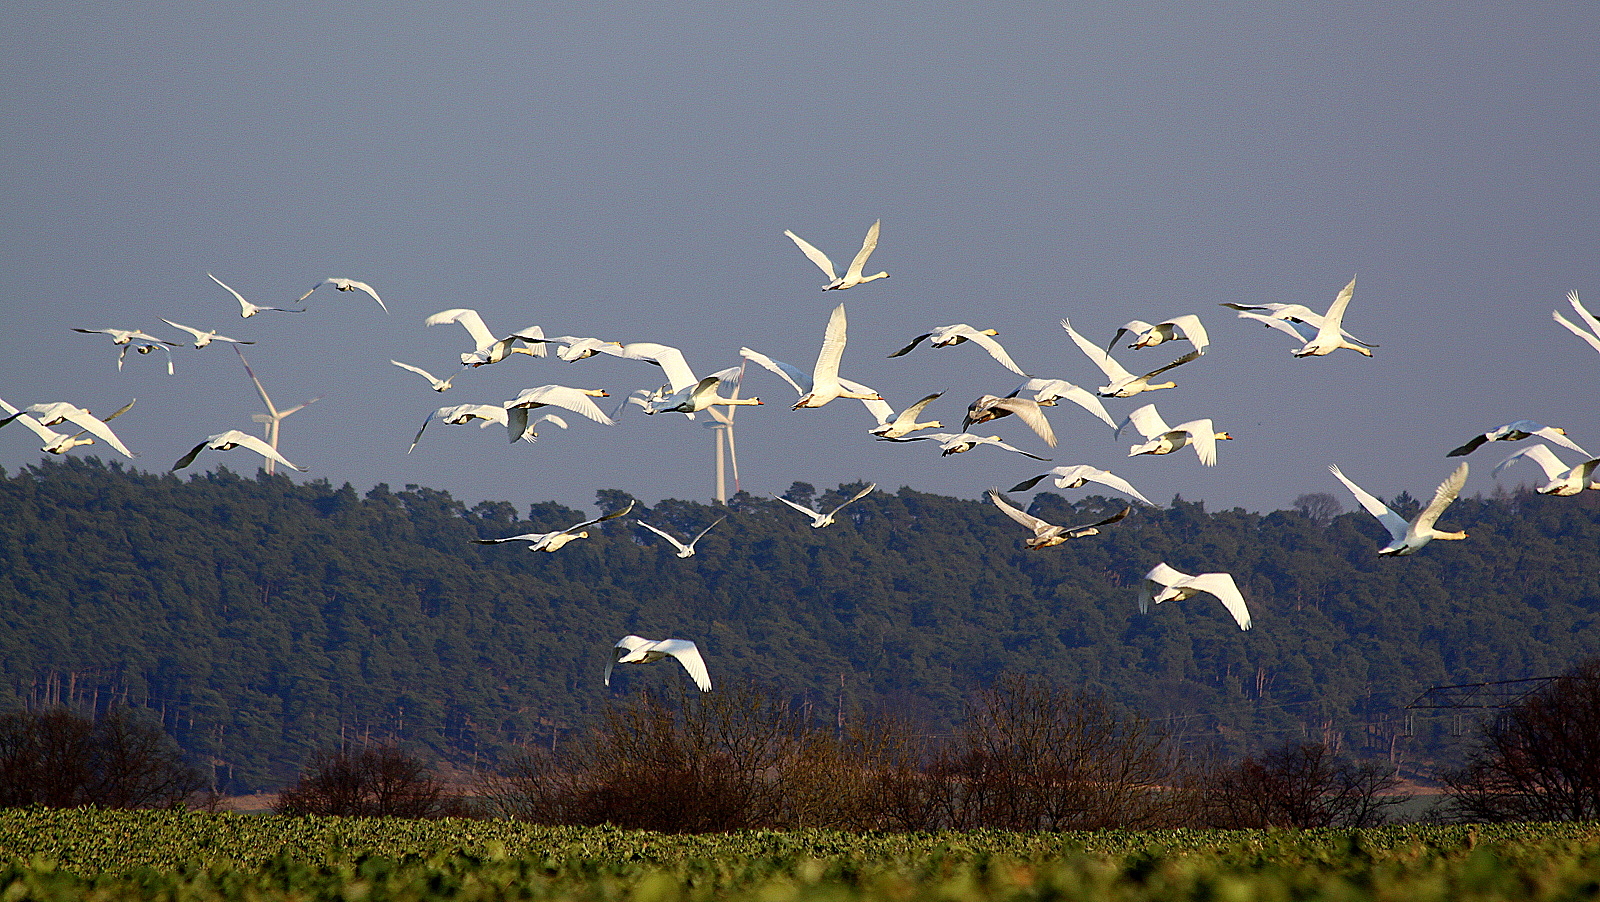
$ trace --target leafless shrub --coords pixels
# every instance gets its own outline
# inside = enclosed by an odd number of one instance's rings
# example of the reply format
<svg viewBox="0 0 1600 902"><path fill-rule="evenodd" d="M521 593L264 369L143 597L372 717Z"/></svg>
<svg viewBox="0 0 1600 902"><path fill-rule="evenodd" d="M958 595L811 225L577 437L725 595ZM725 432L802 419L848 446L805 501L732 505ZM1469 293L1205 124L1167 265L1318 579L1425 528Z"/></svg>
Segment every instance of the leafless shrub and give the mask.
<svg viewBox="0 0 1600 902"><path fill-rule="evenodd" d="M1234 763L1198 769L1190 781L1195 807L1192 815L1195 826L1230 828L1293 827L1370 827L1385 823L1387 810L1408 798L1394 791L1399 782L1391 770L1373 762L1355 762L1339 758L1325 744L1293 742Z"/></svg>
<svg viewBox="0 0 1600 902"><path fill-rule="evenodd" d="M1592 820L1600 818L1600 659L1587 661L1481 726L1476 750L1470 754L1465 767L1443 777L1459 817L1468 820Z"/></svg>
<svg viewBox="0 0 1600 902"><path fill-rule="evenodd" d="M155 808L182 805L196 798L204 782L199 772L184 762L175 744L159 728L117 708L96 719L62 708L37 712L14 712L0 717L0 807L36 805L59 807Z"/></svg>
<svg viewBox="0 0 1600 902"><path fill-rule="evenodd" d="M274 809L278 814L424 818L434 818L463 815L467 812L460 802L447 796L444 783L430 772L427 764L392 745L385 744L353 750L345 749L315 753L303 769L297 782L282 793Z"/></svg>

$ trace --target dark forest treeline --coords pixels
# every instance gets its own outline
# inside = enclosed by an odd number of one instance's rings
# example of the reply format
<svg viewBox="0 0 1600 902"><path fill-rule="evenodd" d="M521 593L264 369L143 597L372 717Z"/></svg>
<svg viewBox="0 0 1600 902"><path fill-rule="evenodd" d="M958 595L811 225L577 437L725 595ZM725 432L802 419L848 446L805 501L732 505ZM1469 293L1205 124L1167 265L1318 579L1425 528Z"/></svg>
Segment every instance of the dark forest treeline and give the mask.
<svg viewBox="0 0 1600 902"><path fill-rule="evenodd" d="M0 475L0 707L146 705L227 791L282 786L311 751L351 740L397 738L462 763L493 763L518 743L549 745L593 725L611 698L684 680L676 665L619 666L607 691L599 680L612 644L623 634L694 639L720 687L757 682L828 722L888 711L945 732L975 692L1007 673L1101 693L1188 741L1237 755L1306 735L1363 755L1448 756L1447 717L1419 717L1407 737L1404 706L1431 685L1552 675L1600 652L1600 496L1459 499L1446 516L1470 541L1434 544L1412 558L1379 559L1381 527L1365 513L1206 511L1196 502L1142 510L1100 535L1037 552L1023 548L1024 532L985 501L876 491L820 531L774 501L739 495L727 508L670 500L633 514L686 536L729 514L686 561L626 517L591 529L591 536L550 555L469 540L562 528L594 514L543 502L523 512L506 501L468 505L426 487L370 490L219 471L181 480L74 457ZM1232 571L1252 608L1256 628L1242 633L1208 595L1137 613L1139 577L1161 560L1187 572ZM1042 492L1032 510L1053 522L1087 522L1123 505L1094 495L1076 502ZM834 504L860 486L841 486L816 500ZM606 489L598 499L607 510L628 496Z"/></svg>

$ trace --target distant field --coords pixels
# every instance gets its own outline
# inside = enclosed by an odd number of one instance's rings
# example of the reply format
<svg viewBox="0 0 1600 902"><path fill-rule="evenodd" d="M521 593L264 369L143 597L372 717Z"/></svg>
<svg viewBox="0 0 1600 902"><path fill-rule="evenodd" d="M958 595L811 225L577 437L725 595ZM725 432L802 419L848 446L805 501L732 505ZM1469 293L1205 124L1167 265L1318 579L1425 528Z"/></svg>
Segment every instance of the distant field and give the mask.
<svg viewBox="0 0 1600 902"><path fill-rule="evenodd" d="M690 900L884 900L931 899L1260 900L1547 900L1600 896L1600 825L1407 826L1360 831L1121 831L1061 834L996 832L858 835L821 831L761 832L700 836L671 836L605 828L542 828L501 821L422 821L271 817L160 812L0 810L0 899L65 900L457 899Z"/></svg>

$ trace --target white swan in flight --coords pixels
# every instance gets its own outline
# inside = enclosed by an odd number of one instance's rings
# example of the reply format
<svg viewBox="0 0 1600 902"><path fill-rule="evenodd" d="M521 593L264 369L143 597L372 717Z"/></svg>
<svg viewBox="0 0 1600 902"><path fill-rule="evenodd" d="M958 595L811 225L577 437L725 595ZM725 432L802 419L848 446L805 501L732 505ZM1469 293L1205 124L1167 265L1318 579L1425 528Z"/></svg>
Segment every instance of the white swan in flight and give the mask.
<svg viewBox="0 0 1600 902"><path fill-rule="evenodd" d="M1007 444L996 436L981 436L969 433L935 433L924 436L910 436L888 439L895 442L933 441L940 442L941 456L963 453L981 445L990 445L1040 461L1050 460Z"/></svg>
<svg viewBox="0 0 1600 902"><path fill-rule="evenodd" d="M1014 414L1051 447L1057 446L1057 439L1040 403L1032 399L1017 397L1002 397L986 393L970 404L962 424L964 430L975 424L986 422Z"/></svg>
<svg viewBox="0 0 1600 902"><path fill-rule="evenodd" d="M388 313L387 307L374 289L367 283L351 279L339 277L329 277L318 282L297 300L302 303L319 288L329 284L341 291L348 291L359 290L367 294L380 305L381 309Z"/></svg>
<svg viewBox="0 0 1600 902"><path fill-rule="evenodd" d="M202 349L214 341L219 341L237 344L254 344L255 342L235 339L221 334L214 330L202 330L166 319L161 317L163 322L174 328L190 333L194 341L193 348Z"/></svg>
<svg viewBox="0 0 1600 902"><path fill-rule="evenodd" d="M1194 448L1201 463L1206 466L1216 466L1216 441L1231 440L1232 436L1225 432L1216 432L1212 419L1206 418L1193 420L1173 426L1167 425L1153 404L1148 404L1131 412L1117 428L1115 435L1119 436L1130 424L1147 440L1144 444L1131 446L1129 457L1143 454L1164 455L1190 445Z"/></svg>
<svg viewBox="0 0 1600 902"><path fill-rule="evenodd" d="M173 374L173 366L169 347L179 347L178 343L165 340L136 329L129 330L112 328L98 329L86 329L73 327L72 331L88 334L105 334L111 336L113 345L120 346L117 362L118 371L122 371L127 351L131 346L141 354L147 354L159 348L167 353L167 367L169 376ZM140 344L134 345L135 340Z"/></svg>
<svg viewBox="0 0 1600 902"><path fill-rule="evenodd" d="M507 423L511 443L520 440L528 430L530 411L544 406L555 406L580 414L604 425L615 426L616 421L599 408L590 398L595 397L609 397L608 393L600 389L585 389L556 385L545 385L523 390L518 396L502 405L507 413Z"/></svg>
<svg viewBox="0 0 1600 902"><path fill-rule="evenodd" d="M27 428L35 433L42 441L41 451L53 454L64 454L72 448L77 446L93 444L96 432L88 429L82 429L74 434L63 434L52 429L33 416L0 399L0 409L7 415L0 419L0 428L14 420L20 422ZM127 411L134 405L135 401L131 401L106 417L95 417L103 424Z"/></svg>
<svg viewBox="0 0 1600 902"><path fill-rule="evenodd" d="M1135 339L1128 347L1135 349L1150 347L1172 340L1181 339L1188 340L1197 352L1203 355L1209 347L1209 336L1197 315L1190 314L1178 316L1155 324L1133 319L1119 328L1105 349L1108 353L1124 334L1129 334Z"/></svg>
<svg viewBox="0 0 1600 902"><path fill-rule="evenodd" d="M840 304L832 311L812 373L808 374L794 366L745 348L739 349L742 356L780 375L802 394L792 409L820 407L837 398L845 398L883 400L878 392L866 386L840 378L838 372L847 338L847 323L844 305Z"/></svg>
<svg viewBox="0 0 1600 902"><path fill-rule="evenodd" d="M408 448L408 455L416 447L428 425L436 419L448 425L463 425L478 420L480 429L493 424L509 427L508 414L505 408L497 405L475 404L458 405L441 407L432 412L419 429ZM569 428L565 420L553 413L547 413L528 422L521 433L514 438L531 443L537 439L536 425L545 422L551 422L563 429Z"/></svg>
<svg viewBox="0 0 1600 902"><path fill-rule="evenodd" d="M986 493L994 505L1009 517L1033 532L1033 536L1025 541L1026 548L1037 550L1061 544L1071 539L1081 538L1099 534L1099 527L1122 521L1130 512L1132 507L1125 507L1118 513L1092 524L1073 527L1055 525L1022 510L1011 504L1002 496L997 488L992 488Z"/></svg>
<svg viewBox="0 0 1600 902"><path fill-rule="evenodd" d="M424 321L425 326L456 323L466 329L475 344L473 352L461 352L460 359L464 365L476 367L500 362L513 353L521 353L536 357L546 357L543 329L535 325L498 338L488 328L477 311L470 308L450 308L428 316Z"/></svg>
<svg viewBox="0 0 1600 902"><path fill-rule="evenodd" d="M88 410L66 402L47 402L30 405L26 410L45 428L68 422L105 443L130 459L136 456L114 433L106 421L114 416L103 419L96 416Z"/></svg>
<svg viewBox="0 0 1600 902"><path fill-rule="evenodd" d="M1097 392L1100 397L1130 397L1141 392L1175 387L1175 382L1151 383L1152 378L1166 371L1201 357L1201 352L1194 350L1161 367L1142 375L1136 376L1124 368L1106 352L1074 330L1068 319L1064 318L1059 323L1080 349L1103 373L1108 380L1107 384L1098 388Z"/></svg>
<svg viewBox="0 0 1600 902"><path fill-rule="evenodd" d="M540 339L523 339L531 343L535 341L546 344L560 344L555 353L558 359L568 362L573 362L590 357L607 348L614 348L619 350L623 347L620 342L603 340L592 337L570 336L557 336Z"/></svg>
<svg viewBox="0 0 1600 902"><path fill-rule="evenodd" d="M697 542L727 517L720 517L693 537L689 542L685 543L669 533L642 520L634 521L669 542L675 549L677 558L687 558L694 555Z"/></svg>
<svg viewBox="0 0 1600 902"><path fill-rule="evenodd" d="M1308 322L1250 312L1241 312L1239 317L1255 319L1270 327L1276 328L1302 341L1303 346L1291 352L1294 357L1324 356L1342 348L1350 349L1369 357L1374 356L1368 345L1348 339L1342 328L1343 317L1352 298L1356 281L1355 277L1340 291L1326 312L1322 314L1320 324L1313 326Z"/></svg>
<svg viewBox="0 0 1600 902"><path fill-rule="evenodd" d="M1140 613L1148 613L1150 605L1172 600L1185 600L1201 593L1211 594L1220 601L1242 630L1252 629L1252 619L1243 597L1232 576L1227 573L1204 573L1192 576L1180 572L1163 562L1158 564L1145 575L1139 599Z"/></svg>
<svg viewBox="0 0 1600 902"><path fill-rule="evenodd" d="M870 483L850 498L844 501L825 513L801 505L781 496L773 495L777 500L812 519L811 528L822 528L834 523L836 516L842 508L870 494L876 487L876 483Z"/></svg>
<svg viewBox="0 0 1600 902"><path fill-rule="evenodd" d="M305 312L304 308L299 309L285 308L257 305L246 300L235 290L209 272L207 274L211 279L230 293L240 305L242 318L248 318L265 311L290 312L298 313Z"/></svg>
<svg viewBox="0 0 1600 902"><path fill-rule="evenodd" d="M1060 488L1078 488L1092 481L1109 487L1151 506L1156 506L1140 493L1126 480L1108 471L1087 465L1058 466L1049 471L1019 483L1007 490L1011 492L1027 491L1033 488L1041 481L1054 476L1054 485Z"/></svg>
<svg viewBox="0 0 1600 902"><path fill-rule="evenodd" d="M298 471L305 472L307 468L295 465L276 451L265 441L252 435L236 430L230 430L223 433L212 435L189 451L175 463L171 470L176 471L191 465L201 451L207 449L226 451L239 447L243 447L255 452L264 458L282 464Z"/></svg>
<svg viewBox="0 0 1600 902"><path fill-rule="evenodd" d="M1519 441L1537 437L1588 456L1588 452L1567 437L1564 429L1524 419L1504 424L1471 439L1462 445L1449 452L1445 456L1463 456L1471 453L1487 442L1498 441Z"/></svg>
<svg viewBox="0 0 1600 902"><path fill-rule="evenodd" d="M923 341L927 339L932 347L948 347L968 341L974 342L982 347L998 362L1007 369L1026 378L1029 374L1022 370L1012 359L999 342L992 337L999 333L994 329L979 330L965 323L960 323L936 328L915 338L907 346L887 356L893 358L907 354Z"/></svg>
<svg viewBox="0 0 1600 902"><path fill-rule="evenodd" d="M1313 332L1321 329L1325 322L1324 316L1301 304L1274 303L1250 305L1226 302L1218 305L1237 311L1239 318L1255 320L1262 323L1264 327L1272 327L1271 319L1288 320L1309 326ZM1339 331L1344 339L1367 348L1378 348L1378 344L1359 340L1341 326ZM1301 333L1295 332L1296 337L1300 337Z"/></svg>
<svg viewBox="0 0 1600 902"><path fill-rule="evenodd" d="M1008 397L1019 397L1030 395L1038 404L1046 406L1057 406L1057 402L1063 398L1072 401L1095 416L1112 429L1116 428L1116 422L1112 419L1097 395L1066 380L1046 378L1031 378L1012 392Z"/></svg>
<svg viewBox="0 0 1600 902"><path fill-rule="evenodd" d="M784 232L814 264L818 266L830 279L824 290L847 289L869 281L889 277L888 273L883 271L867 276L862 275L863 267L878 243L881 219L868 229L862 246L843 275L838 274L832 262L824 253L789 230Z"/></svg>
<svg viewBox="0 0 1600 902"><path fill-rule="evenodd" d="M1525 458L1539 464L1547 481L1534 489L1537 493L1564 496L1576 495L1586 489L1600 489L1600 479L1595 476L1597 466L1600 466L1600 458L1593 458L1570 467L1556 457L1547 445L1537 444L1516 451L1497 464L1492 471L1493 476L1517 460Z"/></svg>
<svg viewBox="0 0 1600 902"><path fill-rule="evenodd" d="M869 430L869 434L876 436L881 440L896 439L924 429L943 428L943 424L939 421L918 422L917 418L928 404L942 396L943 392L938 392L926 396L897 414L888 402L880 399L862 399L862 402L877 421L878 425Z"/></svg>
<svg viewBox="0 0 1600 902"><path fill-rule="evenodd" d="M694 642L681 639L650 640L634 635L628 635L619 640L613 648L613 656L606 666L604 684L608 687L613 665L623 663L652 663L671 656L679 661L688 673L700 691L711 691L712 685L704 660Z"/></svg>
<svg viewBox="0 0 1600 902"><path fill-rule="evenodd" d="M437 392L443 392L449 389L455 377L465 370L461 370L447 379L441 380L426 370L419 367L396 360L390 359L392 365L419 375L428 381L432 389Z"/></svg>
<svg viewBox="0 0 1600 902"><path fill-rule="evenodd" d="M1567 296L1567 300L1578 316L1582 327L1564 318L1559 311L1552 311L1553 319L1590 345L1595 351L1600 351L1600 318L1589 312L1581 303L1577 291L1570 291Z"/></svg>
<svg viewBox="0 0 1600 902"><path fill-rule="evenodd" d="M490 539L476 539L470 540L477 544L496 544L519 541L527 542L529 551L555 552L571 542L580 539L586 539L590 536L586 527L626 515L632 510L635 502L631 500L622 508L595 518L578 523L559 531L534 534L523 534L509 537Z"/></svg>
<svg viewBox="0 0 1600 902"><path fill-rule="evenodd" d="M1329 471L1346 486L1366 511L1378 519L1390 534L1391 542L1377 552L1383 555L1411 555L1435 539L1460 540L1468 537L1465 532L1447 532L1436 529L1434 524L1443 512L1458 495L1468 474L1468 464L1464 461L1439 485L1430 503L1409 523L1376 498L1345 477L1337 466L1330 464Z"/></svg>
<svg viewBox="0 0 1600 902"><path fill-rule="evenodd" d="M646 413L677 412L691 414L712 406L752 406L764 404L759 398L738 399L720 396L717 389L724 384L732 384L742 372L742 366L726 368L704 378L697 377L678 348L658 343L642 342L623 344L604 342L594 347L596 352L625 359L644 361L658 366L667 377L668 383L662 390L647 392L639 403Z"/></svg>

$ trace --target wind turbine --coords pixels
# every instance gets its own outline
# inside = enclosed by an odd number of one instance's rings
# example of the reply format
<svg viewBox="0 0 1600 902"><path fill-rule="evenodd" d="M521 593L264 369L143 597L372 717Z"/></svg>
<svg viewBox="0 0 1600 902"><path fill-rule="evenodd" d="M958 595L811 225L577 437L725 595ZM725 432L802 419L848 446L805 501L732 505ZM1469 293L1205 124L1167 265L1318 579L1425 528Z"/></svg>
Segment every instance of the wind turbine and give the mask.
<svg viewBox="0 0 1600 902"><path fill-rule="evenodd" d="M705 425L714 431L716 440L715 483L715 501L726 505L727 498L726 483L727 465L724 458L724 448L726 448L727 462L731 467L735 493L741 491L733 429L733 418L738 406L712 406L705 408L714 421ZM730 398L738 399L745 364L741 363L740 374Z"/></svg>
<svg viewBox="0 0 1600 902"><path fill-rule="evenodd" d="M274 451L278 451L278 443L281 421L291 414L318 401L323 396L318 396L293 407L280 410L275 405L236 344L234 348L267 408L268 413L252 415L253 421L264 424L264 438ZM266 472L270 475L275 472L275 462L268 457L265 464Z"/></svg>

